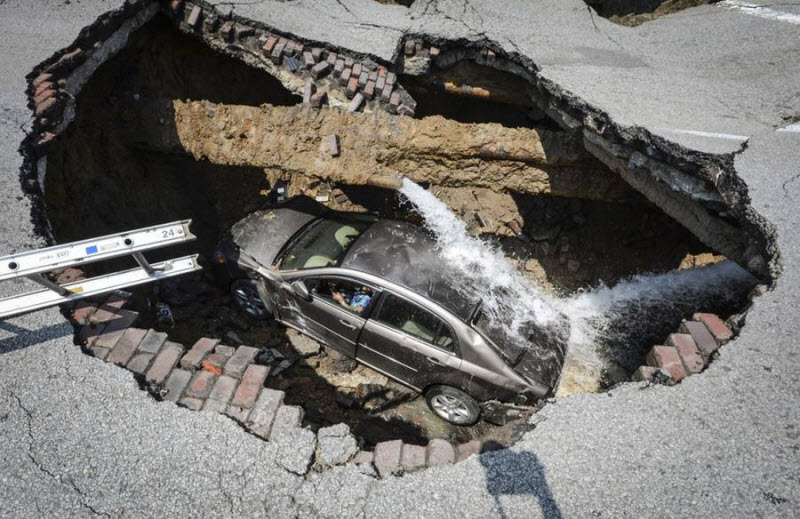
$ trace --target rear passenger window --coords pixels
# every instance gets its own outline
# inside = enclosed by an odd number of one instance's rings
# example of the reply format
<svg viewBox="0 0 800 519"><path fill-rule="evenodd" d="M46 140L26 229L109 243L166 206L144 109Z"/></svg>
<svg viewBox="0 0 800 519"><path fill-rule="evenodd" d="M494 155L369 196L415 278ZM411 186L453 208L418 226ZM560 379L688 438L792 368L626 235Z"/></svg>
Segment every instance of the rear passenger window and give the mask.
<svg viewBox="0 0 800 519"><path fill-rule="evenodd" d="M455 353L455 343L449 327L440 319L430 312L412 303L391 294L386 294L376 320L406 333L414 337L450 352Z"/></svg>

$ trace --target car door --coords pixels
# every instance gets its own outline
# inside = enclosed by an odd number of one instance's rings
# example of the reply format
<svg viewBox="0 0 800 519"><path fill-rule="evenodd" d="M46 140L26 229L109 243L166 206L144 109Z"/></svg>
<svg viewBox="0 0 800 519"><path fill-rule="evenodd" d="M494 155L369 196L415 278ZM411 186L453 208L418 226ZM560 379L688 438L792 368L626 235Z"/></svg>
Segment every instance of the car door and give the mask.
<svg viewBox="0 0 800 519"><path fill-rule="evenodd" d="M356 358L356 344L360 333L366 321L366 316L375 298L376 290L372 287L355 279L333 276L314 276L300 279L308 289L308 299L285 284L281 292L279 306L281 321L304 332L346 355ZM355 293L358 290L362 293L358 300L364 304L359 306L351 305L352 296L345 299L337 300L335 294Z"/></svg>
<svg viewBox="0 0 800 519"><path fill-rule="evenodd" d="M461 360L458 354L456 341L452 330L443 320L414 302L389 292L384 292L378 307L373 313L363 328L356 353L358 360L408 384L420 391L429 385L451 379L460 370Z"/></svg>

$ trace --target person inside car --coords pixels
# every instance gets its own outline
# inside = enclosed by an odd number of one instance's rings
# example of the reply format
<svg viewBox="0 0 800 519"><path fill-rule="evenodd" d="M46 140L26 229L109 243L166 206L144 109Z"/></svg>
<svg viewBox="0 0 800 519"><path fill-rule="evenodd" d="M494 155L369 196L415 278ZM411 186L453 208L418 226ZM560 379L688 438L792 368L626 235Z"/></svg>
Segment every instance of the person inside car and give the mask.
<svg viewBox="0 0 800 519"><path fill-rule="evenodd" d="M338 283L334 284L332 283L330 287L330 291L333 299L343 306L359 314L363 312L370 302L372 295L372 291L366 287L357 287L351 291L344 286Z"/></svg>

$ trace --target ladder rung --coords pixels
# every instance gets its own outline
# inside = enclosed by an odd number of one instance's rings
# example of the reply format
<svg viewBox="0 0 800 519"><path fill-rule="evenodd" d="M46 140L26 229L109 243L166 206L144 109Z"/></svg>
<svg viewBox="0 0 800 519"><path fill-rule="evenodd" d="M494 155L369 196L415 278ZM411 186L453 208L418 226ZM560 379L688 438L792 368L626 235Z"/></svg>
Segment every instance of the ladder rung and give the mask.
<svg viewBox="0 0 800 519"><path fill-rule="evenodd" d="M0 258L0 281L46 272L65 267L108 259L120 256L167 246L196 239L189 229L191 220L182 220L87 240L14 254Z"/></svg>
<svg viewBox="0 0 800 519"><path fill-rule="evenodd" d="M92 296L99 295L116 290L193 272L202 269L197 263L198 254L173 259L151 265L154 271L150 276L145 269L140 267L66 284L60 286L70 291L71 295L62 295L50 289L44 289L20 295L11 296L0 300L0 319Z"/></svg>

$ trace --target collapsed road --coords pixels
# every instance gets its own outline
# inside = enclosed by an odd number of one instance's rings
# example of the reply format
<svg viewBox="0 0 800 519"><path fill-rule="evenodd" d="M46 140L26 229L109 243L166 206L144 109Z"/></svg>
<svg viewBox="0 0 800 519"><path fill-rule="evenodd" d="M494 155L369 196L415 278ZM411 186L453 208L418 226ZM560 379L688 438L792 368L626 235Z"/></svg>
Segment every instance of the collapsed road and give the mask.
<svg viewBox="0 0 800 519"><path fill-rule="evenodd" d="M792 366L780 360L791 356L791 320L779 318L792 298L793 244L781 229L794 224L785 208L793 195L791 145L795 132L774 130L793 123L792 106L781 102L781 77L769 76L769 89L756 99L733 96L742 112L757 111L759 119L736 118L720 99L732 92L724 82L706 91L703 80L695 80L691 103L676 93L694 79L693 74L675 74L676 59L663 59L642 33L624 31L595 18L590 9L543 3L521 30L492 7L464 4L463 14L453 16L447 6L417 1L410 9L363 2L329 6L335 14L326 27L360 27L361 36L348 39L335 31L324 37L304 24L311 12L303 3L235 7L244 31L228 25L238 46L248 41L247 19L282 27L283 31L328 42L339 53L347 49L393 63L420 51L397 38L401 31L416 27L420 39L447 48L446 42L461 37L473 42L502 28L487 59L496 59L506 46L537 64L536 75L546 91L536 106L564 130L582 127L588 162L599 159L655 205L687 227L710 251L724 254L774 286L754 303L738 336L703 373L672 388L625 385L606 393L613 398L588 395L555 401L534 417L535 431L526 433L514 449L475 456L452 467L380 482L348 466L302 478L272 460L288 447L247 437L228 421L151 402L120 369L107 369L74 349L68 327L51 325L59 316L48 311L10 322L3 372L13 373L4 384L4 436L11 439L3 473L18 474L28 488L48 489L30 500L21 488L9 486L4 500L23 510L73 509L96 513L116 513L134 506L140 514L163 513L163 501L187 512L196 505L191 495L219 493L223 511L342 516L348 499L361 513L447 513L466 484L475 490L466 509L477 516L602 512L615 514L673 509L680 498L692 499L700 514L729 508L737 512L791 514L796 490L785 478L792 469L791 436L775 433L795 421L786 399L791 392ZM66 117L54 120L55 106L45 95L36 104L42 113L22 150L27 161L21 169L26 188L37 195L55 173L42 158L58 147L77 107L59 93ZM745 23L753 30L767 27L777 50L792 30L771 19L742 21L744 15L721 7L704 6L700 15L665 17L657 21L660 38L679 27L683 33ZM14 121L25 122L22 77L4 87L4 109L12 116L3 128L16 143L4 145L9 159L3 165L9 193L20 193L15 178L21 165L15 146L23 139ZM3 235L13 250L36 244L17 231L30 228L17 211L28 199L10 200L7 224L23 222ZM572 21L584 48L574 48L537 21L558 18ZM621 83L632 89L648 85L650 96L633 106L621 103L613 90ZM44 203L35 195L35 223L45 230L64 225ZM107 28L156 10L136 2L103 23ZM68 8L79 26L87 25L106 7L84 5ZM174 474L173 455L189 470L214 466L211 476L187 480ZM402 100L401 118L425 107L412 104L415 87L410 80ZM70 77L55 89L75 96L87 79ZM700 427L692 443L673 443L676 429ZM199 453L186 443L185 433L205 435L208 447ZM28 50L18 53L29 70L56 48L35 56ZM167 13L183 12L188 24L195 9L176 1L164 8ZM21 23L30 12L27 5L3 6ZM553 38L559 45L532 46L527 34ZM265 164L255 161L238 167L256 166L256 186L262 184ZM602 475L585 463L591 458L608 460ZM606 81L603 85L581 83L587 70ZM636 454L637 477L629 477L631 455L647 448L648 456ZM665 499L658 473L676 482ZM743 150L727 135L753 136ZM647 73L627 66L632 60L651 64ZM83 192L107 196L95 181ZM437 502L421 499L422 492L446 497ZM706 58L712 62L721 50L706 47ZM134 465L149 475L147 479L132 477ZM97 51L98 60L80 72L93 71L105 55ZM55 47L63 47L71 37L67 29ZM115 193L117 204L130 204L131 198ZM651 98L671 104L654 111ZM163 485L151 486L154 474L165 477ZM106 216L97 205L84 215ZM106 47L113 50L120 40L110 36ZM765 52L739 45L738 53ZM542 169L541 159L520 161ZM36 329L48 323L38 334L25 334L21 329ZM696 59L684 53L680 67ZM40 383L42 369L50 375L48 383ZM581 110L604 107L582 118ZM64 52L50 61L66 64ZM362 20L385 20L377 28ZM735 481L716 474L739 473ZM325 498L328 492L340 494L338 501ZM161 457L160 445L175 454ZM635 427L621 426L635 415ZM651 498L633 501L634 492ZM116 488L104 491L100 479ZM702 113L701 128L691 125ZM730 448L737 439L747 447ZM64 180L74 170L61 169ZM703 487L699 501L692 493ZM702 463L677 462L691 458Z"/></svg>

